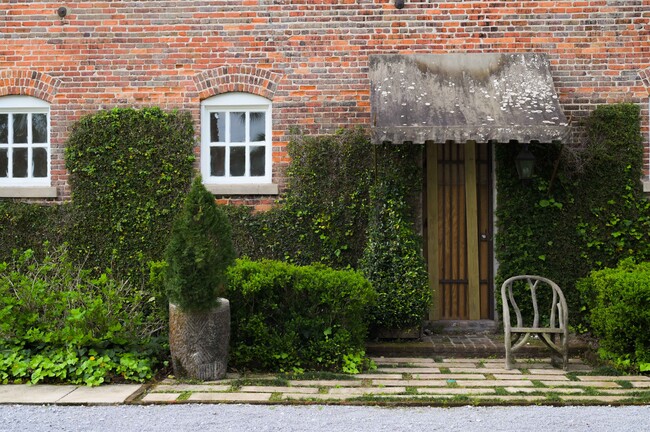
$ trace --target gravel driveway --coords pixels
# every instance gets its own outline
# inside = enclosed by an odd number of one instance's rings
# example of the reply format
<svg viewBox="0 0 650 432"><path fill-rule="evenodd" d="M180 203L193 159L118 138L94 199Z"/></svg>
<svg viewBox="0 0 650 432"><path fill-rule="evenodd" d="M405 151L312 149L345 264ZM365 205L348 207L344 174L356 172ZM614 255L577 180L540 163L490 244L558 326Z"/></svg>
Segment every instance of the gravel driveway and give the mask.
<svg viewBox="0 0 650 432"><path fill-rule="evenodd" d="M96 407L0 405L0 431L40 432L51 431L117 431L121 432L202 431L228 432L233 431L308 431L365 432L428 431L462 432L541 431L650 431L650 406L601 407L469 407L447 408L394 408L335 406L264 406L242 405L189 405Z"/></svg>

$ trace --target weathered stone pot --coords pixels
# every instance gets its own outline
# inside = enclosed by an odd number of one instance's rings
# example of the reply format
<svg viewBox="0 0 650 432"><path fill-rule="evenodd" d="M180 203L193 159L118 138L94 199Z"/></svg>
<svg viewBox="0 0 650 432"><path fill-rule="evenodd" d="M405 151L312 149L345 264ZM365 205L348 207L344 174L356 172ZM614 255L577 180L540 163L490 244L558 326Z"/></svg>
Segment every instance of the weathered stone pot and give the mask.
<svg viewBox="0 0 650 432"><path fill-rule="evenodd" d="M224 377L226 373L230 334L230 305L227 299L220 298L218 305L207 311L185 311L170 302L169 309L169 338L173 369L176 376L208 381L220 379Z"/></svg>

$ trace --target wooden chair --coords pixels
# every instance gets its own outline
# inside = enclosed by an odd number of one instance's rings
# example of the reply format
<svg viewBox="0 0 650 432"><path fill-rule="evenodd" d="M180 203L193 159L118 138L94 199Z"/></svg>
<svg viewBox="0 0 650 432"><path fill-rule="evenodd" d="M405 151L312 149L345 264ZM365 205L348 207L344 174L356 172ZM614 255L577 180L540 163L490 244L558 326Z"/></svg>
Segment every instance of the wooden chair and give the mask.
<svg viewBox="0 0 650 432"><path fill-rule="evenodd" d="M505 281L501 288L501 295L502 299L506 357L506 369L511 369L513 365L513 353L526 344L531 334L535 334L556 354L562 358L563 369L567 370L568 360L568 311L565 297L557 284L545 277L527 275L513 276ZM513 294L513 283L524 280L530 293L534 313L532 325L526 326L523 321L521 313ZM552 299L549 314L541 318L549 318L540 323L540 314L537 294L540 289L552 289ZM510 313L511 309L515 311L516 325L512 326Z"/></svg>

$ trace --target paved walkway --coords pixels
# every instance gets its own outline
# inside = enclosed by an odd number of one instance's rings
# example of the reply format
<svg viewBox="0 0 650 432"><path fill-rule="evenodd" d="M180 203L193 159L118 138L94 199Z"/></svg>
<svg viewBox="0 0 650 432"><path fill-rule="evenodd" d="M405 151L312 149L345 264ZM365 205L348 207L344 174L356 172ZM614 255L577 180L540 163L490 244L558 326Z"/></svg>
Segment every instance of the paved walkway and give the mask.
<svg viewBox="0 0 650 432"><path fill-rule="evenodd" d="M137 401L141 403L265 403L392 404L452 405L545 404L628 404L650 403L650 376L600 376L579 360L572 358L568 371L552 368L549 359L528 359L518 363L513 370L505 370L503 359L481 359L451 358L447 359L380 357L373 359L378 368L371 373L324 379L287 379L272 375L232 375L223 380L202 384L191 384L169 379L150 387Z"/></svg>
<svg viewBox="0 0 650 432"><path fill-rule="evenodd" d="M202 383L191 383L171 379L143 385L108 385L97 387L66 385L0 385L0 404L41 404L88 405L208 403L309 404L435 405L439 406L476 405L550 404L554 405L605 404L650 404L650 376L611 376L592 369L577 358L572 358L568 371L552 368L549 358L542 358L549 353L534 343L518 357L520 361L513 370L504 370L503 345L495 335L435 335L417 342L388 344L369 344L368 350L377 366L372 372L356 375L319 374L288 378L282 375L258 374L239 375L231 374L224 380ZM581 342L575 340L572 355L580 352Z"/></svg>

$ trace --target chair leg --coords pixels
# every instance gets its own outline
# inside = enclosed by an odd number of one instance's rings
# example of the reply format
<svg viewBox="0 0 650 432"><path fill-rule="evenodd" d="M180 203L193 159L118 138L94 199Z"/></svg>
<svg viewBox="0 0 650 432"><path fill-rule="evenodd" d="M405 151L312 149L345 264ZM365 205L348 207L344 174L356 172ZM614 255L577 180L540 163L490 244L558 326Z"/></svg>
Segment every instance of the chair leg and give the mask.
<svg viewBox="0 0 650 432"><path fill-rule="evenodd" d="M511 335L508 331L507 333L506 331L504 339L505 353L506 358L505 361L505 369L508 370L512 369L513 365Z"/></svg>

